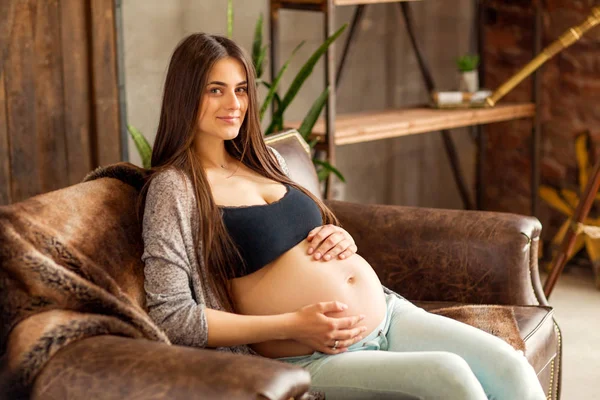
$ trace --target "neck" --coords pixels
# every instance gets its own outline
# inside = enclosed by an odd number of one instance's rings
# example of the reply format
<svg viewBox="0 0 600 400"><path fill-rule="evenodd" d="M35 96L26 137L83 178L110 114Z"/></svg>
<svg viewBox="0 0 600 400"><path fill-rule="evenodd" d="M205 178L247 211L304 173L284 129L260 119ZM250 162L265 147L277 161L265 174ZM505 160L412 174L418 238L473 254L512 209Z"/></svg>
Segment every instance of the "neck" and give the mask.
<svg viewBox="0 0 600 400"><path fill-rule="evenodd" d="M203 135L198 137L194 144L195 152L199 157L204 168L205 169L228 169L232 167L236 160L229 154L225 148L225 141L219 138L211 137L207 135Z"/></svg>

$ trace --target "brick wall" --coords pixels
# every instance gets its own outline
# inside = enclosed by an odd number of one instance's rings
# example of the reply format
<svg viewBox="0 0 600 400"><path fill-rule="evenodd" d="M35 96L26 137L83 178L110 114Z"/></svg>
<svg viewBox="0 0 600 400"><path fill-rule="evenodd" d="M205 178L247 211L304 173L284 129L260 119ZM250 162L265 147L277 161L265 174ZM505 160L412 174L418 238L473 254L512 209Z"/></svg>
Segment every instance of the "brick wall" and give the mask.
<svg viewBox="0 0 600 400"><path fill-rule="evenodd" d="M542 74L542 110L541 183L555 186L577 188L577 170L574 145L576 135L583 130L590 130L595 154L599 154L600 136L600 28L596 27L579 41L545 64ZM531 169L530 146L532 126L532 121L514 121L488 126L485 130L488 138L486 172L487 185L485 199L486 209L528 214L530 210L531 193L529 177ZM489 1L485 31L487 43L485 81L488 88L496 88L532 58L533 28L533 7L530 1L504 0ZM593 0L546 0L543 15L543 46L548 45L569 28L583 21L597 1ZM544 239L551 238L565 217L551 209L541 199L539 217L544 227ZM526 79L500 102L530 101L531 97L532 79Z"/></svg>

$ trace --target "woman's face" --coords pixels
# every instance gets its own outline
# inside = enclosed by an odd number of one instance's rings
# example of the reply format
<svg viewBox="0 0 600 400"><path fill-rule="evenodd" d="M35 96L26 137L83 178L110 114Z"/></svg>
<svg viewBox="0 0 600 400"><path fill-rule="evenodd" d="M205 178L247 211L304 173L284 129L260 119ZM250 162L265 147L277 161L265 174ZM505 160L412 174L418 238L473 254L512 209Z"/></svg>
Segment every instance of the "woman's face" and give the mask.
<svg viewBox="0 0 600 400"><path fill-rule="evenodd" d="M245 117L248 106L247 81L246 73L243 64L235 58L227 57L216 62L208 75L208 83L204 89L199 111L198 130L198 135L208 135L227 140L234 139L238 134Z"/></svg>

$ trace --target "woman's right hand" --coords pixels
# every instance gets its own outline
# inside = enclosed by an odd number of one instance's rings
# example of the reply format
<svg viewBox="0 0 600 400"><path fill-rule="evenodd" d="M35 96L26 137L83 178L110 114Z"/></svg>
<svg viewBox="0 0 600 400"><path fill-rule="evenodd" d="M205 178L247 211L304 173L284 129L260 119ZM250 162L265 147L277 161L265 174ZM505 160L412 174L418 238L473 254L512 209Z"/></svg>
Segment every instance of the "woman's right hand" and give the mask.
<svg viewBox="0 0 600 400"><path fill-rule="evenodd" d="M356 343L361 340L366 329L366 326L359 326L358 323L364 319L364 315L344 317L330 317L325 314L329 313L342 312L348 308L345 304L335 301L329 302L321 302L303 307L292 314L292 331L291 338L297 341L309 346L315 350L323 353L332 355L341 353L346 351L348 347ZM333 348L337 340L337 345L335 349Z"/></svg>

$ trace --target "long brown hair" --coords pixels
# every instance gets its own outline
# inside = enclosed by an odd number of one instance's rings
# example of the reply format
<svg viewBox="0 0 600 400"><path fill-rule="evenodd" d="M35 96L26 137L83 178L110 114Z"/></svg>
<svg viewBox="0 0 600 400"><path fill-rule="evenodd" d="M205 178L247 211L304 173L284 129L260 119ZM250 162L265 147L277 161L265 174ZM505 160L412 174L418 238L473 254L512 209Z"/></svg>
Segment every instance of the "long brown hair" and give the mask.
<svg viewBox="0 0 600 400"><path fill-rule="evenodd" d="M151 181L159 172L171 168L186 175L191 181L199 218L199 231L196 236L197 258L205 263L209 272L207 279L224 309L231 311L235 310L228 281L233 278L233 266L244 261L239 258L239 254L224 225L220 211L213 198L207 177L193 146L200 106L209 73L216 62L226 57L236 58L244 67L247 75L248 105L246 115L236 139L225 141L225 147L230 155L254 171L272 180L294 186L312 198L320 209L325 223L337 224L337 220L331 211L319 200L308 191L294 183L285 175L265 144L260 128L255 71L245 52L231 40L222 36L197 33L184 38L175 49L170 62L166 78L159 123L152 153L150 175L141 192L138 210L142 216L147 191Z"/></svg>

